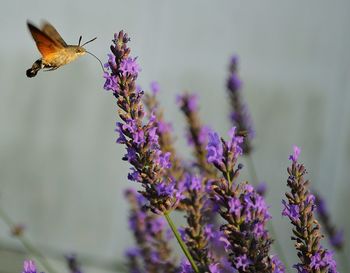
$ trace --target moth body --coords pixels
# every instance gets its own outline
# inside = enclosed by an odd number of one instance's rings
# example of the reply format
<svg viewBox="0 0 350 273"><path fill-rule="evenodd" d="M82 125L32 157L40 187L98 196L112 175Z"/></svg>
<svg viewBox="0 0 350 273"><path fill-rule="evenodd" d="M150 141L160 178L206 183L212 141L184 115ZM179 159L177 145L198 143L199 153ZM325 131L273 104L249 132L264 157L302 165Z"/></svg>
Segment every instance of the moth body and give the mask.
<svg viewBox="0 0 350 273"><path fill-rule="evenodd" d="M42 56L42 57L33 63L32 67L27 70L26 73L27 77L35 77L39 70L43 69L48 70L54 70L60 67L73 61L87 52L80 44L80 39L79 41L79 45L67 45L63 39L53 26L47 22L43 24L41 30L36 27L28 22L27 24L31 34Z"/></svg>

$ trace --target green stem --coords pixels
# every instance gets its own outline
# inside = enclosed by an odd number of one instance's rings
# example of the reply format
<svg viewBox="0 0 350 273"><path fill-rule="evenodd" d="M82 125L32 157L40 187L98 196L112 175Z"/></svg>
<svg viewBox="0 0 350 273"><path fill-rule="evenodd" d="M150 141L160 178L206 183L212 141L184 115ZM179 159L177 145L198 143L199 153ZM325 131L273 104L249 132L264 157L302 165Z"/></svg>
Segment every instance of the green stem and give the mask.
<svg viewBox="0 0 350 273"><path fill-rule="evenodd" d="M29 253L37 257L37 258L39 262L45 269L47 273L57 273L51 266L46 259L40 252L40 251L33 246L23 235L20 235L16 236L18 239ZM14 222L12 220L2 208L0 208L0 218L2 218L5 223L6 223L10 230L15 226Z"/></svg>
<svg viewBox="0 0 350 273"><path fill-rule="evenodd" d="M277 237L277 234L273 225L273 223L271 220L267 222L267 227L273 239L274 237L273 248L274 246L276 252L278 253L279 257L284 264L286 268L287 272L289 270L289 266L288 265L287 260L282 247ZM259 182L255 166L253 162L251 154L248 154L246 158L249 171L250 174L253 180L253 185L257 186Z"/></svg>
<svg viewBox="0 0 350 273"><path fill-rule="evenodd" d="M185 244L181 238L181 237L175 225L170 217L169 213L165 213L164 215L171 229L179 244L186 257L187 257L193 269L196 273L200 273L199 272L198 268L193 259Z"/></svg>

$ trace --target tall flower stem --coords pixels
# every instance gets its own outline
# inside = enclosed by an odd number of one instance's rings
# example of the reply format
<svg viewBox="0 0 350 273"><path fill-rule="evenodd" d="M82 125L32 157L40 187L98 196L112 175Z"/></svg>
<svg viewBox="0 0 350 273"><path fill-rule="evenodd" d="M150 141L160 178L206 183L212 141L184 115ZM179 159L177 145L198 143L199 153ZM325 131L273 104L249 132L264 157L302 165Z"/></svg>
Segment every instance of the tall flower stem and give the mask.
<svg viewBox="0 0 350 273"><path fill-rule="evenodd" d="M286 267L287 272L289 268L287 261L287 260L282 247L277 237L277 233L276 232L273 224L272 221L267 221L267 226L269 230L271 235L274 239L273 247L274 247L277 253L278 253L281 260L285 265ZM253 181L253 185L257 186L259 182L256 170L251 154L247 154L246 156L246 160L248 167L248 171L250 174Z"/></svg>
<svg viewBox="0 0 350 273"><path fill-rule="evenodd" d="M16 236L20 242L21 242L24 247L31 255L36 256L40 264L44 267L46 272L49 273L58 273L58 272L54 270L42 253L34 246L31 244L29 240L22 235L21 234L17 236ZM6 223L10 230L12 230L15 226L14 222L12 220L2 208L0 206L0 218L2 218L5 223Z"/></svg>
<svg viewBox="0 0 350 273"><path fill-rule="evenodd" d="M196 273L200 273L199 272L198 268L193 259L185 244L181 238L181 237L178 231L169 214L170 213L164 213L164 215L170 227L180 246L185 255L189 261L193 269Z"/></svg>

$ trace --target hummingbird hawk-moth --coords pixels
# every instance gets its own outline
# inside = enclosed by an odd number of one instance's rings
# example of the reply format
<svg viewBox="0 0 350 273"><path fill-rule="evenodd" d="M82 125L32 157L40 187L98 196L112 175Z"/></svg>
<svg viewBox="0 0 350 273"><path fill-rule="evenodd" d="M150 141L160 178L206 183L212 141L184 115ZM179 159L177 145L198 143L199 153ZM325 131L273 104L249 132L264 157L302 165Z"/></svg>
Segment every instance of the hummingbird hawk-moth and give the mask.
<svg viewBox="0 0 350 273"><path fill-rule="evenodd" d="M33 63L32 67L27 70L26 73L27 77L32 77L36 76L39 70L43 69L47 71L55 70L60 67L73 61L86 53L88 53L92 55L98 59L98 58L91 53L87 51L83 46L95 40L97 37L87 42L80 46L82 36L80 36L78 45L68 45L63 39L57 31L50 23L46 22L43 23L41 29L38 28L31 23L27 21L27 25L32 36L42 57Z"/></svg>

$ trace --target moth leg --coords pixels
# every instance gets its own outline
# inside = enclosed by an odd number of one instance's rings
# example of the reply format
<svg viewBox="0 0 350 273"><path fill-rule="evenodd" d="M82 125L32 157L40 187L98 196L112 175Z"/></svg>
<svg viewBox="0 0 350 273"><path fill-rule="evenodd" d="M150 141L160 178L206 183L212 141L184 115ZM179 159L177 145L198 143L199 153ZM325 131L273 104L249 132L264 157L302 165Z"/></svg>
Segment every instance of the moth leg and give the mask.
<svg viewBox="0 0 350 273"><path fill-rule="evenodd" d="M45 67L44 70L45 72L50 71L56 70L58 67Z"/></svg>

